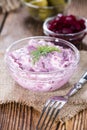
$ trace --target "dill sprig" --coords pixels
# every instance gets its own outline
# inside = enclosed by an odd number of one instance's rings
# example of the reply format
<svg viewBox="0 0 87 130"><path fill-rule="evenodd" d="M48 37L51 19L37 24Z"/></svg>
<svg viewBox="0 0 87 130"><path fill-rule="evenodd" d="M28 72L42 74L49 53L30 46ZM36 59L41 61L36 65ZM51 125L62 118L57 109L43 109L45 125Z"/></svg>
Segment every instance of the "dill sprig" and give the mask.
<svg viewBox="0 0 87 130"><path fill-rule="evenodd" d="M39 60L41 56L45 56L49 53L55 51L60 52L60 49L54 46L51 46L45 45L43 46L39 46L35 49L37 50L32 51L31 54L33 61L34 64Z"/></svg>

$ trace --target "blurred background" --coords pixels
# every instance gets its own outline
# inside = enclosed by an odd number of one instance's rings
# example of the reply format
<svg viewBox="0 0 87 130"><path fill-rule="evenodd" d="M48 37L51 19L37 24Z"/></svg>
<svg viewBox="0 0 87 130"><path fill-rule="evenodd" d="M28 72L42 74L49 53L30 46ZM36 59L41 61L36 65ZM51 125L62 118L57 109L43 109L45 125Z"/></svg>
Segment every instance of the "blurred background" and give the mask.
<svg viewBox="0 0 87 130"><path fill-rule="evenodd" d="M30 12L33 17L38 16L36 15L38 12L39 16L38 17L43 20L44 19L48 16L51 16L56 14L57 13L66 11L65 12L70 14L72 14L70 13L77 15L85 16L86 17L87 8L86 10L87 2L87 0L0 0L0 12L4 12L3 13L18 9L20 6L24 6L28 8ZM36 19L38 19L37 17Z"/></svg>

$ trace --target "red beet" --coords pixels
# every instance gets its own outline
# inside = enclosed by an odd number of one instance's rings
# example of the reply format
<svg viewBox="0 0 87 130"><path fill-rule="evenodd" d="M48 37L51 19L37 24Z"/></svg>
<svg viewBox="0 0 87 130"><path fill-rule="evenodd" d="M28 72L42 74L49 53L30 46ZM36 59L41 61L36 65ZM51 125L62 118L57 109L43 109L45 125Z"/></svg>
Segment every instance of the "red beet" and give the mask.
<svg viewBox="0 0 87 130"><path fill-rule="evenodd" d="M86 28L85 23L86 22L82 19L78 19L73 15L63 16L65 15L60 14L58 15L54 18L54 19L50 21L48 25L48 29L56 33L64 33L62 34L76 33L81 31L85 29Z"/></svg>

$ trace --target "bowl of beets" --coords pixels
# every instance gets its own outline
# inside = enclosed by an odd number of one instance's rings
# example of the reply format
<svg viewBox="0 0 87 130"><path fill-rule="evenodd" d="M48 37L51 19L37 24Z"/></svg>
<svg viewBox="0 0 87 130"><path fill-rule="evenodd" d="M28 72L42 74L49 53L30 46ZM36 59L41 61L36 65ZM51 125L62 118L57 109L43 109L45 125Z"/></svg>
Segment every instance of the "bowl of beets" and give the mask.
<svg viewBox="0 0 87 130"><path fill-rule="evenodd" d="M73 43L74 44L81 43L83 38L84 38L87 33L87 20L84 18L72 15L67 15L59 14L54 17L50 17L45 20L43 24L43 30L45 35L51 36L64 39Z"/></svg>

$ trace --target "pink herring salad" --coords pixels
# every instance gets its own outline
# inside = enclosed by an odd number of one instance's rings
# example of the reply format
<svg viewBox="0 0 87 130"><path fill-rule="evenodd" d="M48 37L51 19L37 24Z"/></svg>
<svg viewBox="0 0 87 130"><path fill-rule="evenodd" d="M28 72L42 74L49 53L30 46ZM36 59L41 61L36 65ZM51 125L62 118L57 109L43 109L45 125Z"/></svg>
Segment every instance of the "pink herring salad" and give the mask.
<svg viewBox="0 0 87 130"><path fill-rule="evenodd" d="M41 40L32 39L30 41L29 39L28 45L25 46L21 48L15 50L8 53L7 62L9 64L9 68L11 72L12 76L19 84L25 88L30 89L36 91L51 91L56 89L60 87L67 82L67 81L72 74L74 69L73 65L75 62L75 57L76 59L74 52L71 48L67 47L68 48L58 45L54 45L53 42L40 39ZM70 68L70 74L69 71L68 71ZM65 70L67 70L66 74L65 71ZM63 77L64 75L65 77L65 78ZM67 77L66 75L67 73Z"/></svg>
<svg viewBox="0 0 87 130"><path fill-rule="evenodd" d="M54 47L56 46L51 43L52 42L47 42L47 43L43 40L39 41L38 44L37 44L35 40L31 40L30 42L29 40L29 45L25 47L12 52L12 53L9 54L9 59L14 63L15 67L18 66L19 66L19 68L26 71L37 72L48 72L58 70L65 70L63 69L71 65L72 65L73 62L75 57L74 58L73 51L70 49L63 49L62 47L58 46L55 47L58 48L59 52L58 51L54 51L50 52L45 55L43 55L34 63L33 64L33 59L32 52L35 52L37 49L39 45L39 47L41 46L45 47L50 46L50 47Z"/></svg>

